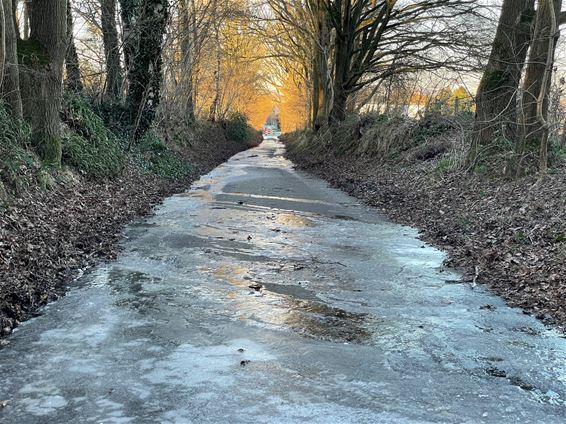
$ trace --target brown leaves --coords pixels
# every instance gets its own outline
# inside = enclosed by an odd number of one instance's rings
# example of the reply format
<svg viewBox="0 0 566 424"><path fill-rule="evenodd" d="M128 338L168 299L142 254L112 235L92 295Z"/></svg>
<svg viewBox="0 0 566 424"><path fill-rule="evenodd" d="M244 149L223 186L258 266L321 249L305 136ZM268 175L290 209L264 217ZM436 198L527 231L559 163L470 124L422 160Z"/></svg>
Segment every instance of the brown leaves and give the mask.
<svg viewBox="0 0 566 424"><path fill-rule="evenodd" d="M476 267L482 270L477 283L484 283L514 306L519 306L533 312L548 321L555 320L566 327L566 194L566 172L562 171L548 176L544 181L536 185L536 177L528 177L517 181L495 180L482 180L467 174L449 173L440 180L434 176L435 161L419 162L401 166L382 164L376 165L375 159L350 158L344 155L337 157L328 152L325 157L309 158L307 152L293 153L291 148L290 158L297 164L371 205L379 208L393 221L414 226L423 232L423 239L448 250L450 256L447 262L450 266L462 268L465 275L474 276Z"/></svg>
<svg viewBox="0 0 566 424"><path fill-rule="evenodd" d="M15 199L5 208L0 207L0 331L5 333L27 317L34 308L48 302L63 291L63 284L71 279L81 269L102 260L108 260L116 257L123 226L136 217L149 213L153 206L172 193L184 190L197 175L175 182L161 180L154 176L146 175L130 167L118 178L106 181L94 181L71 179L58 183L48 192L37 190ZM245 147L241 144L226 141L219 129L202 139L207 143L194 143L189 154L190 161L199 172L205 173ZM212 139L218 141L213 147L208 141Z"/></svg>

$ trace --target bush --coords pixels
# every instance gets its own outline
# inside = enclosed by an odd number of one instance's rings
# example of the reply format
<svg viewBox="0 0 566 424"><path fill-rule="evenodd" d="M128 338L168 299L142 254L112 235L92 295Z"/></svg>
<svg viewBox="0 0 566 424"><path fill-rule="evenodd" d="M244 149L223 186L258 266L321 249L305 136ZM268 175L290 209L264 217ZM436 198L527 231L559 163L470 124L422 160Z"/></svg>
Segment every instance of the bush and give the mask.
<svg viewBox="0 0 566 424"><path fill-rule="evenodd" d="M226 134L228 138L233 141L240 142L247 141L250 137L248 119L246 115L242 113L236 112L231 115L229 119L225 121Z"/></svg>
<svg viewBox="0 0 566 424"><path fill-rule="evenodd" d="M30 140L31 130L25 122L15 119L0 102L0 191L5 191L14 194L20 193L26 189L35 181L37 172L39 168L39 160L28 149Z"/></svg>
<svg viewBox="0 0 566 424"><path fill-rule="evenodd" d="M63 121L73 130L63 136L63 154L62 159L63 163L74 168L81 173L92 178L100 178L116 176L121 172L125 164L125 156L124 147L118 137L106 127L102 119L93 109L86 99L76 94L67 93L64 98Z"/></svg>
<svg viewBox="0 0 566 424"><path fill-rule="evenodd" d="M140 141L138 146L140 163L139 164L144 171L153 173L163 178L170 179L182 178L190 174L192 169L188 163L180 157L178 153L170 149L153 129L149 129L145 134Z"/></svg>

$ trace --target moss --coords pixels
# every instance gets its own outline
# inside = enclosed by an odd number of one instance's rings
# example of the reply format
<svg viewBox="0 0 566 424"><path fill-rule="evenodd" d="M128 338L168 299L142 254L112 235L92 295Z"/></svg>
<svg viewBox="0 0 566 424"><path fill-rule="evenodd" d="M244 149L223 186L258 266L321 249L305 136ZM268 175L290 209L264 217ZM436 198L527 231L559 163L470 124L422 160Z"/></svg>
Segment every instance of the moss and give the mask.
<svg viewBox="0 0 566 424"><path fill-rule="evenodd" d="M52 167L58 169L61 165L61 148L62 150L61 138L46 131L34 131L32 134L31 140L35 150L41 159L43 164L48 167Z"/></svg>
<svg viewBox="0 0 566 424"><path fill-rule="evenodd" d="M19 63L22 65L34 66L37 67L42 66L46 66L50 61L48 54L39 41L29 38L31 39L25 40L17 40L17 50Z"/></svg>
<svg viewBox="0 0 566 424"><path fill-rule="evenodd" d="M47 168L41 168L38 173L38 179L37 177L38 186L43 190L51 190L53 187L55 183L53 178L51 174Z"/></svg>

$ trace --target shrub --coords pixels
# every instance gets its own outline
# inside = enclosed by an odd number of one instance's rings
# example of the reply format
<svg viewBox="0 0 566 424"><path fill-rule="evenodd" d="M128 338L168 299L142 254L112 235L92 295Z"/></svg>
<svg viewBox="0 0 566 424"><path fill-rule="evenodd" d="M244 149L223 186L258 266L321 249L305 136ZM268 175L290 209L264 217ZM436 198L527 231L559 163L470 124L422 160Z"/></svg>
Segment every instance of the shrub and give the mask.
<svg viewBox="0 0 566 424"><path fill-rule="evenodd" d="M106 127L102 119L93 109L86 99L76 94L67 93L64 98L63 119L72 131L63 136L63 163L74 168L81 173L92 178L99 178L116 176L121 172L125 164L125 155L124 148L119 138Z"/></svg>
<svg viewBox="0 0 566 424"><path fill-rule="evenodd" d="M140 165L144 171L153 173L160 177L168 179L175 179L184 177L190 174L192 168L187 162L182 159L178 153L170 149L153 129L149 129L143 136L138 145Z"/></svg>
<svg viewBox="0 0 566 424"><path fill-rule="evenodd" d="M226 134L229 139L233 141L240 142L247 141L250 136L249 131L248 119L246 115L242 113L236 112L231 115L224 123L226 130Z"/></svg>
<svg viewBox="0 0 566 424"><path fill-rule="evenodd" d="M34 182L39 164L38 160L28 149L31 131L28 125L24 122L14 118L0 102L0 181L1 191L16 194L25 190Z"/></svg>

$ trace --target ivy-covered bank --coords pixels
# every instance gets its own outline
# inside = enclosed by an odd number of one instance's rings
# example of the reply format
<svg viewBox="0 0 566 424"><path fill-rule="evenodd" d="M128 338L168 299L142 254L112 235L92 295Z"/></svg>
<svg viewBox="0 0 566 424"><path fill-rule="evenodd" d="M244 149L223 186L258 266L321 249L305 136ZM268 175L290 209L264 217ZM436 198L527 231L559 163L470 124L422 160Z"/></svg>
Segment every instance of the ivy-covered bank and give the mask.
<svg viewBox="0 0 566 424"><path fill-rule="evenodd" d="M30 129L27 123L16 120L0 106L0 334L5 335L40 306L64 292L65 287L80 270L99 261L114 258L123 226L133 219L148 213L154 205L170 194L186 189L199 175L207 172L236 153L258 143L262 137L248 127L243 116L235 116L232 120L216 124L200 122L190 126L176 125L174 134L154 127L135 143L117 126L109 130L110 117L92 105L87 98L66 94L63 108L62 169L54 169L43 166L30 146Z"/></svg>

